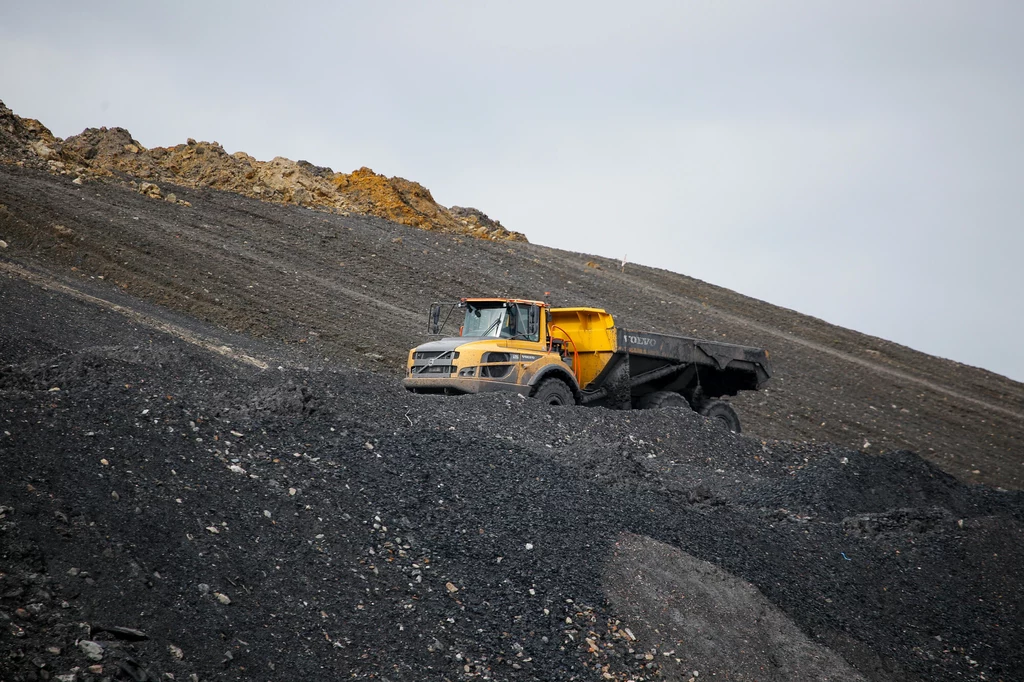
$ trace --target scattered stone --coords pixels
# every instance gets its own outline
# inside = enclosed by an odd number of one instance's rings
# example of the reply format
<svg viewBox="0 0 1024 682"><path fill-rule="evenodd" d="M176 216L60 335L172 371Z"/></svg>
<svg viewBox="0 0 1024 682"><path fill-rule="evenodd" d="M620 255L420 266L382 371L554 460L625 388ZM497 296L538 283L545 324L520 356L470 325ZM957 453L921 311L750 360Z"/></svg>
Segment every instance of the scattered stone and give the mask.
<svg viewBox="0 0 1024 682"><path fill-rule="evenodd" d="M145 632L137 629L118 626L97 626L93 625L93 631L107 632L116 636L116 637L130 641L143 641L149 638Z"/></svg>
<svg viewBox="0 0 1024 682"><path fill-rule="evenodd" d="M104 649L102 645L94 641L88 640L83 640L78 643L79 648L86 657L87 658L92 661L102 661L104 654Z"/></svg>
<svg viewBox="0 0 1024 682"><path fill-rule="evenodd" d="M173 644L169 644L168 649L173 658L178 660L182 660L184 656L183 650L179 647Z"/></svg>
<svg viewBox="0 0 1024 682"><path fill-rule="evenodd" d="M155 183L147 182L142 182L139 188L139 192L152 198L161 198L161 189Z"/></svg>
<svg viewBox="0 0 1024 682"><path fill-rule="evenodd" d="M226 605L230 605L232 602L228 595L218 592L214 592L214 596L221 604Z"/></svg>

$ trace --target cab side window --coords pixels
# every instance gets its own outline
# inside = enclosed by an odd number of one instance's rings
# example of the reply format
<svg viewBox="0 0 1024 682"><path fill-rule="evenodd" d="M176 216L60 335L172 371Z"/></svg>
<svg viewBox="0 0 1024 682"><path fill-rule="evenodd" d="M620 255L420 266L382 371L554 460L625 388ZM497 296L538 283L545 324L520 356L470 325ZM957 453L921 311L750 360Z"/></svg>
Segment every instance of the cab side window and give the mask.
<svg viewBox="0 0 1024 682"><path fill-rule="evenodd" d="M517 338L523 339L535 342L539 340L539 310L537 306L522 305L516 304L516 313L517 325L516 332Z"/></svg>

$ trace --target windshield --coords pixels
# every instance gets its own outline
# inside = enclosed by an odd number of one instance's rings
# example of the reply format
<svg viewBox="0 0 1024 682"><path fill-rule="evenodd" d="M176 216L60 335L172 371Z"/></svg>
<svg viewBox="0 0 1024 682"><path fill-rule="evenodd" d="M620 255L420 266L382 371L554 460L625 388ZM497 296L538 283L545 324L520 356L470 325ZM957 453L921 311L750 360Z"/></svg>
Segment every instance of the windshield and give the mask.
<svg viewBox="0 0 1024 682"><path fill-rule="evenodd" d="M465 318L462 331L462 337L490 337L513 338L536 340L537 334L529 334L528 305L498 303L484 306L467 302Z"/></svg>
<svg viewBox="0 0 1024 682"><path fill-rule="evenodd" d="M462 332L462 336L472 337L499 336L505 314L505 309L501 307L481 308L468 303Z"/></svg>

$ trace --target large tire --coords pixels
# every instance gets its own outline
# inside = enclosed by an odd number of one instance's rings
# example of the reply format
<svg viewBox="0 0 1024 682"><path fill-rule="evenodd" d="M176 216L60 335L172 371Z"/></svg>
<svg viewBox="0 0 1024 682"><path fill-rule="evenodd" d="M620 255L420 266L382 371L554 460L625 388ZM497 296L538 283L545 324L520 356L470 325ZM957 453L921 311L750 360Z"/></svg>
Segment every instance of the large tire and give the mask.
<svg viewBox="0 0 1024 682"><path fill-rule="evenodd" d="M683 396L677 393L666 391L657 391L648 394L639 399L639 409L653 409L665 407L684 407L689 408L689 404Z"/></svg>
<svg viewBox="0 0 1024 682"><path fill-rule="evenodd" d="M567 405L575 405L575 400L571 388L562 380L555 378L550 378L541 382L533 393L533 397L545 404L562 406Z"/></svg>
<svg viewBox="0 0 1024 682"><path fill-rule="evenodd" d="M741 427L738 415L732 406L727 402L720 400L710 400L703 405L699 411L705 417L715 420L733 433L741 433Z"/></svg>

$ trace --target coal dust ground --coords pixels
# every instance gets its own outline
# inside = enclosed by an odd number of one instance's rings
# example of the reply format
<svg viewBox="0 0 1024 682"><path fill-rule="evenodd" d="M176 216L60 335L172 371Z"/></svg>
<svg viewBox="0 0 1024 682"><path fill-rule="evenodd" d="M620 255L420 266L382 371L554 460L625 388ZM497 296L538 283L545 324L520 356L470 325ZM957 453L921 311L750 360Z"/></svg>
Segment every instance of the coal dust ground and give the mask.
<svg viewBox="0 0 1024 682"><path fill-rule="evenodd" d="M123 296L119 310L11 274L0 274L0 512L0 680L225 680L229 679L528 680L876 680L1024 680L1022 589L1024 499L1021 493L965 484L908 451L871 455L837 446L735 436L684 409L616 412L595 408L551 408L514 396L441 397L408 395L390 375L322 361L313 369L303 347L257 342Z"/></svg>
<svg viewBox="0 0 1024 682"><path fill-rule="evenodd" d="M83 182L4 164L0 170L0 345L0 680L570 680L1024 680L1022 577L1024 573L1024 385L835 326L674 273L534 245L488 242L428 232L371 218L274 205L214 190L173 188L191 207L153 199L126 188L127 177ZM468 295L540 296L550 289L553 303L606 307L621 327L720 339L769 348L776 373L767 389L735 398L747 436L727 434L688 410L553 409L513 396L438 397L407 395L397 382L407 349L421 342L428 303Z"/></svg>

